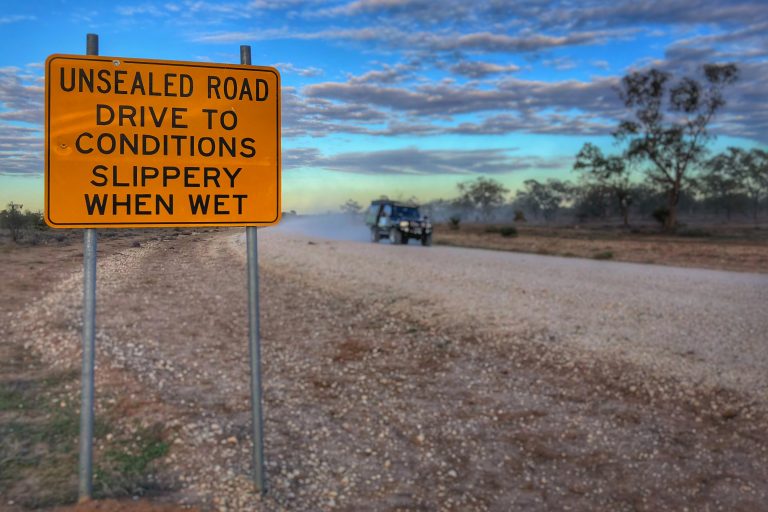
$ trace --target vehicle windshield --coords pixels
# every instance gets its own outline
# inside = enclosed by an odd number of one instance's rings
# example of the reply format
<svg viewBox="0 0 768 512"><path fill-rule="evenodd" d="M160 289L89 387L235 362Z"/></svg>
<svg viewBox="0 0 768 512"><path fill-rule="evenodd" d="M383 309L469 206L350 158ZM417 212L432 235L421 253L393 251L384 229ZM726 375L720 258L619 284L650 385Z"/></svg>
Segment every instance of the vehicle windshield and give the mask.
<svg viewBox="0 0 768 512"><path fill-rule="evenodd" d="M398 219L407 220L420 220L420 214L418 208L412 207L394 206L393 213L393 217Z"/></svg>

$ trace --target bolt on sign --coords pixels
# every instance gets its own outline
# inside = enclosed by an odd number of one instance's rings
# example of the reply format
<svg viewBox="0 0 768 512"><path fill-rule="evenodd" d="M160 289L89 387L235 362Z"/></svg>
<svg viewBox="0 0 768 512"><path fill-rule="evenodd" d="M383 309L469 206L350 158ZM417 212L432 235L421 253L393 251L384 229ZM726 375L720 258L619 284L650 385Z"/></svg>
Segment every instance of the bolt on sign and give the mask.
<svg viewBox="0 0 768 512"><path fill-rule="evenodd" d="M224 226L265 226L279 222L281 209L280 111L280 78L277 69L266 67L53 54L46 60L46 124L45 221L54 228Z"/></svg>

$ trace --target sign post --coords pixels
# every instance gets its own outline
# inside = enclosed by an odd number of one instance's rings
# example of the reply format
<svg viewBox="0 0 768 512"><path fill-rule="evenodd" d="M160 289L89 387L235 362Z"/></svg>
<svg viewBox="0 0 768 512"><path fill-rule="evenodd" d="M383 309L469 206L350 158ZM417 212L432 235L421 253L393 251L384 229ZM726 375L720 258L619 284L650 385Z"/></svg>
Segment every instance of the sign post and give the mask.
<svg viewBox="0 0 768 512"><path fill-rule="evenodd" d="M45 106L45 222L53 228L84 228L84 304L79 486L80 502L92 498L92 447L94 404L96 251L97 241L95 228L245 226L248 263L248 302L254 481L261 495L266 492L263 446L263 424L259 324L257 227L277 224L281 216L280 77L276 68L251 66L250 46L241 46L241 65L99 57L97 34L87 34L87 55L50 55L46 61Z"/></svg>
<svg viewBox="0 0 768 512"><path fill-rule="evenodd" d="M246 231L246 245L248 273L248 306L249 328L249 349L251 372L251 397L253 445L252 449L253 477L256 488L263 496L267 491L266 477L264 465L263 444L262 382L261 375L261 362L259 310L259 279L257 237L257 227L247 226ZM243 44L240 48L241 64L246 65L251 65L251 47Z"/></svg>
<svg viewBox="0 0 768 512"><path fill-rule="evenodd" d="M78 497L81 502L90 500L92 496L92 456L94 413L95 333L97 234L95 229L87 227L84 231L84 296L82 344L81 397L80 435L79 442L79 480ZM87 34L87 55L98 55L98 34Z"/></svg>

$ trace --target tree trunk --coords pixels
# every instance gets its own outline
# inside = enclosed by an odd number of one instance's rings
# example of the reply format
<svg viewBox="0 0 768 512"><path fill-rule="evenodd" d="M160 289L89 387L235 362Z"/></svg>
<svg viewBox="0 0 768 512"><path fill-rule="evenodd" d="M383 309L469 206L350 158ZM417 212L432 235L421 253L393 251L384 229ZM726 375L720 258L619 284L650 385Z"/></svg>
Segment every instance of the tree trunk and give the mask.
<svg viewBox="0 0 768 512"><path fill-rule="evenodd" d="M753 204L753 219L755 224L757 224L758 220L759 198L759 193L754 195Z"/></svg>
<svg viewBox="0 0 768 512"><path fill-rule="evenodd" d="M628 219L629 203L627 195L622 194L619 199L619 206L620 210L623 220L623 226L628 228Z"/></svg>
<svg viewBox="0 0 768 512"><path fill-rule="evenodd" d="M665 228L670 231L673 231L677 226L677 208L679 200L680 191L678 182L677 184L676 182L668 194L668 206L669 214L666 219Z"/></svg>
<svg viewBox="0 0 768 512"><path fill-rule="evenodd" d="M669 207L669 213L665 227L668 231L674 231L677 225L677 205L672 203Z"/></svg>

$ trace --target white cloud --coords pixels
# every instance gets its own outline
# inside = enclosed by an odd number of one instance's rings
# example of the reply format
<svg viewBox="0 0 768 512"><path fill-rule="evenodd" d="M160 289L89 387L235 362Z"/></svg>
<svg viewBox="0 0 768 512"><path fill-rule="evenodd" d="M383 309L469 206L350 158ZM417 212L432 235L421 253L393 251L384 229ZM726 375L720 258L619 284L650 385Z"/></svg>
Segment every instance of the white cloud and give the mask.
<svg viewBox="0 0 768 512"><path fill-rule="evenodd" d="M20 15L5 15L0 17L0 25L15 23L26 21L32 21L36 19L36 16Z"/></svg>
<svg viewBox="0 0 768 512"><path fill-rule="evenodd" d="M313 67L300 67L290 63L276 63L272 66L276 68L281 72L293 73L303 77L312 77L319 76L323 74L323 70L319 68Z"/></svg>
<svg viewBox="0 0 768 512"><path fill-rule="evenodd" d="M503 65L487 62L474 61L464 60L450 67L451 71L457 74L471 78L476 79L496 74L513 73L520 71L520 67L513 64Z"/></svg>
<svg viewBox="0 0 768 512"><path fill-rule="evenodd" d="M401 149L365 152L347 152L327 156L313 148L303 148L286 150L284 160L285 168L312 167L357 174L396 175L461 175L500 174L523 170L556 169L566 167L571 164L573 157L567 156L544 159L536 157L511 155L509 149L447 150L425 150L414 147L408 147Z"/></svg>

